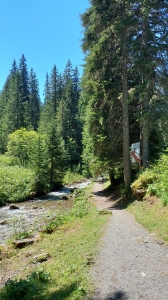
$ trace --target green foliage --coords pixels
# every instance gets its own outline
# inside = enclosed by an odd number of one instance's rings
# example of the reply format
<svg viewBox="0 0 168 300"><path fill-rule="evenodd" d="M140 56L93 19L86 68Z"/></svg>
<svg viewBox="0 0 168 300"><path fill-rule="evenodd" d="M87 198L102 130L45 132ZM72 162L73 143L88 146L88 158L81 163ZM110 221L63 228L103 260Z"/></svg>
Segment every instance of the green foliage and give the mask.
<svg viewBox="0 0 168 300"><path fill-rule="evenodd" d="M153 183L156 178L157 174L152 171L151 169L148 169L146 170L140 174L140 175L137 180L136 180L132 183L131 188L134 194L135 191L136 192L137 189L144 189L146 191L149 185Z"/></svg>
<svg viewBox="0 0 168 300"><path fill-rule="evenodd" d="M168 203L168 180L167 182L168 174L168 154L163 154L156 164L157 165L153 167L153 173L158 175L157 176L155 181L151 186L150 184L147 190L148 193L157 195L162 201L163 205L167 205Z"/></svg>
<svg viewBox="0 0 168 300"><path fill-rule="evenodd" d="M86 216L88 214L89 206L88 201L85 194L85 191L80 189L76 189L78 190L75 190L74 195L75 196L74 201L73 207L71 211L72 216L81 218L82 217Z"/></svg>
<svg viewBox="0 0 168 300"><path fill-rule="evenodd" d="M56 229L62 225L67 223L70 220L76 218L81 218L87 215L89 211L89 206L88 201L86 197L85 191L80 189L76 189L74 193L74 201L73 206L71 210L63 211L58 210L53 214L52 214L50 218L52 220L48 222L48 219L45 226L43 226L42 231L43 232L47 233L51 233Z"/></svg>
<svg viewBox="0 0 168 300"><path fill-rule="evenodd" d="M37 143L38 135L34 130L29 131L24 128L19 128L21 129L17 130L11 134L9 136L9 140L7 145L8 153L8 154L16 157L19 159L22 166L28 166L32 161L32 153L34 153Z"/></svg>
<svg viewBox="0 0 168 300"><path fill-rule="evenodd" d="M35 173L33 170L17 166L9 166L11 167L5 166L1 167L0 165L0 204L3 204L8 201L9 202L18 202L30 197L31 193L34 191L35 187Z"/></svg>
<svg viewBox="0 0 168 300"><path fill-rule="evenodd" d="M79 174L80 166L79 166L75 168L74 172L70 171L71 170L66 171L66 172L63 179L63 184L72 184L76 182L79 182L85 179L85 177L83 175Z"/></svg>
<svg viewBox="0 0 168 300"><path fill-rule="evenodd" d="M33 272L29 275L27 277L28 280L31 281L43 283L48 283L50 280L50 274L46 272L43 268L39 268L39 269L36 270L38 271Z"/></svg>
<svg viewBox="0 0 168 300"><path fill-rule="evenodd" d="M30 233L27 229L27 224L25 219L21 216L19 217L13 218L10 223L9 225L12 227L13 232L10 239L11 241L16 240L27 238L33 233L31 231Z"/></svg>
<svg viewBox="0 0 168 300"><path fill-rule="evenodd" d="M39 296L43 289L44 291L45 286L49 281L50 277L48 273L43 270L43 268L41 268L35 272L33 272L24 279L14 280L8 280L5 284L0 293L0 300L25 300L36 299L37 296Z"/></svg>
<svg viewBox="0 0 168 300"><path fill-rule="evenodd" d="M54 213L51 218L52 220L48 222L48 221L47 219L47 223L46 225L42 227L42 232L48 233L52 233L55 229L67 222L68 218L69 218L69 214L68 211L61 211L59 210Z"/></svg>
<svg viewBox="0 0 168 300"><path fill-rule="evenodd" d="M136 195L136 190L139 189L143 189L143 190L151 195L155 195L159 197L161 200L163 205L167 205L168 203L168 184L167 180L168 176L168 154L166 153L167 154L163 154L155 165L151 166L151 168L146 170L142 173L140 175L138 179L132 183L131 187L134 194L135 193Z"/></svg>
<svg viewBox="0 0 168 300"><path fill-rule="evenodd" d="M33 130L26 130L24 127L18 130L9 135L9 139L7 147L8 149L8 154L13 156L17 158L22 166L30 167L34 170L36 175L35 184L36 184L35 189L36 192L49 191L53 186L61 184L63 175L65 153L64 148L64 144L62 140L58 135L56 125L54 121L51 121L46 127L45 134L38 133Z"/></svg>
<svg viewBox="0 0 168 300"><path fill-rule="evenodd" d="M20 162L18 158L14 156L4 155L0 155L0 166L16 166L20 165Z"/></svg>
<svg viewBox="0 0 168 300"><path fill-rule="evenodd" d="M113 167L114 162L118 162L123 158L125 177L125 181L130 182L127 180L129 167L129 148L131 143L135 143L141 134L142 166L147 167L149 161L157 158L158 153L163 150L167 133L167 114L168 110L167 99L167 76L168 72L165 55L166 47L167 33L164 28L164 21L167 15L168 9L161 1L122 2L118 6L118 1L103 1L95 0L90 2L90 6L81 17L84 30L84 36L82 42L82 48L86 55L85 59L84 72L82 79L82 88L80 108L81 110L81 120L84 125L83 136L83 160L86 173L95 171L101 164L98 162L104 162L107 168ZM129 111L129 132L124 132L128 127L127 113L126 110L127 104ZM159 36L154 29L157 25L159 29ZM123 157L123 151L127 151ZM130 144L128 138L130 134ZM148 158L148 150L150 160Z"/></svg>
<svg viewBox="0 0 168 300"><path fill-rule="evenodd" d="M5 285L5 286L0 294L0 300L17 300L15 299L22 300L28 300L35 295L37 295L39 292L38 287L37 289L36 283L29 281L25 279L22 279L18 280L8 280Z"/></svg>

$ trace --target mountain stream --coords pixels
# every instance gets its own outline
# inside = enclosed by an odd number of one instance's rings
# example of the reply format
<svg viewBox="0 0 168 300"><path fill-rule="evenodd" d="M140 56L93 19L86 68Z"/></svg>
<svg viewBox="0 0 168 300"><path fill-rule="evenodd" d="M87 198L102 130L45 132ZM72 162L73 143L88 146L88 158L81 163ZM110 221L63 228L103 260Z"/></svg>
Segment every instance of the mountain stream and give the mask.
<svg viewBox="0 0 168 300"><path fill-rule="evenodd" d="M18 203L15 203L18 209L10 209L10 203L0 208L0 244L7 242L10 238L18 232L38 232L42 226L46 224L51 217L59 210L66 210L71 208L73 203L73 196L70 195L75 188L83 188L90 184L90 181L84 181L86 182L74 184L73 186L64 187L56 191L53 191L48 194L32 200L27 201Z"/></svg>

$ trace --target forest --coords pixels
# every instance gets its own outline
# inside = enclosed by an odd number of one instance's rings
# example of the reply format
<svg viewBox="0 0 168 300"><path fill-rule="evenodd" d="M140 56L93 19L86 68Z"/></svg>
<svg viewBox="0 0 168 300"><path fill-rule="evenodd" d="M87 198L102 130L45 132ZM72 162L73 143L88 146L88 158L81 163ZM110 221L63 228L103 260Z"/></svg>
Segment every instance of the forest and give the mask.
<svg viewBox="0 0 168 300"><path fill-rule="evenodd" d="M47 192L63 184L63 178L67 172L77 173L85 177L96 177L104 173L109 175L112 187L118 184L124 186L126 192L139 174L144 173L149 184L156 184L151 191L158 190L157 183L158 178L151 179L152 168L159 168L158 160L165 162L167 158L168 126L168 70L167 59L168 45L167 26L168 4L166 0L140 1L126 1L92 0L88 9L80 16L84 32L81 48L85 55L85 62L83 66L83 74L80 79L78 68L73 66L69 59L61 75L55 64L50 73L46 73L43 102L39 95L38 79L33 69L28 70L26 58L23 53L19 62L13 61L11 69L0 94L0 203L3 204L7 201L19 201L23 199L27 199L36 193ZM140 142L140 163L132 164L130 156L131 144ZM162 189L167 190L166 182ZM165 198L164 203L168 202Z"/></svg>

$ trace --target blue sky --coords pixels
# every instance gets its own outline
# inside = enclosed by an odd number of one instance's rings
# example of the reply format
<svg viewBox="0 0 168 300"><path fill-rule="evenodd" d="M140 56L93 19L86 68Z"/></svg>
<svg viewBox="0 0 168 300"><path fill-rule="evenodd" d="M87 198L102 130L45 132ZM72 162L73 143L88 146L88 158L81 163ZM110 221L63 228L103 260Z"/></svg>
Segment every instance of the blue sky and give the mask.
<svg viewBox="0 0 168 300"><path fill-rule="evenodd" d="M0 0L0 83L0 90L1 90L9 73L14 58L18 64L23 53L25 55L29 71L32 67L38 78L41 98L43 93L46 73L50 73L55 63L59 72L63 72L68 59L70 59L74 68L77 64L81 75L82 73L82 69L81 65L83 62L84 54L82 53L81 46L82 33L83 29L81 25L80 14L86 11L89 6L89 0Z"/></svg>

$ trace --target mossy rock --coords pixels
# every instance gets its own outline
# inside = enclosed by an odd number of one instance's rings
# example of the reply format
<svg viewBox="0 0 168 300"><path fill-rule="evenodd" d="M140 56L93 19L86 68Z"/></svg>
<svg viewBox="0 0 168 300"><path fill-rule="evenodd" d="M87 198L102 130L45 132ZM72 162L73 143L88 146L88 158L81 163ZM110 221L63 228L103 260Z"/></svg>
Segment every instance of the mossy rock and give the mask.
<svg viewBox="0 0 168 300"><path fill-rule="evenodd" d="M111 211L107 209L102 209L104 210L100 210L99 213L101 215L107 214L111 214L112 216L112 211Z"/></svg>

